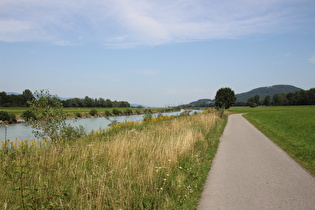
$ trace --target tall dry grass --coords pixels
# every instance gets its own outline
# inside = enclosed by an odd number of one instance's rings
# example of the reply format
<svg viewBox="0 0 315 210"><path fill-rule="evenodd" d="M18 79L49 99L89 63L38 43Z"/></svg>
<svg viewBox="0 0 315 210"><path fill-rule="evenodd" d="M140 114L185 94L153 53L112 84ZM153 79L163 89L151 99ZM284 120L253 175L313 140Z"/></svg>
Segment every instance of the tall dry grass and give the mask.
<svg viewBox="0 0 315 210"><path fill-rule="evenodd" d="M184 116L141 125L127 126L100 133L96 132L74 142L65 144L59 147L51 145L40 147L32 147L25 145L18 149L11 149L1 151L0 202L4 207L13 208L19 207L40 208L79 209L163 209L192 208L196 207L203 183L212 158L215 152L219 134L223 130L224 122L214 113L206 113L190 116ZM211 138L211 130L213 135L217 134L216 138Z"/></svg>

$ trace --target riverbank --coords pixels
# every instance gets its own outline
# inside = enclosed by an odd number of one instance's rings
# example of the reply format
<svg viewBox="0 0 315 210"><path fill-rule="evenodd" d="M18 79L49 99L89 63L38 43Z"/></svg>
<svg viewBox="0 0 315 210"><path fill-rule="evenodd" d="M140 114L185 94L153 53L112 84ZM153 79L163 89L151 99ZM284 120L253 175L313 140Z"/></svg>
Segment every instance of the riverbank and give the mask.
<svg viewBox="0 0 315 210"><path fill-rule="evenodd" d="M142 122L145 114L136 114L138 115L115 116L106 117L100 116L98 117L94 116L94 117L90 116L85 118L84 117L75 119L76 118L70 118L65 122L71 126L76 127L80 126L84 128L89 133L92 129L96 130L108 128L106 127L113 122L135 121ZM32 131L32 128L28 126L24 123L17 123L15 124L11 124L6 127L4 125L0 125L0 141L9 139L16 143L22 140L27 140L35 138ZM160 114L163 115L178 115L185 111L183 109L182 111L174 112L156 113L151 115L154 117ZM195 113L195 111L203 111L201 110L194 110L190 113Z"/></svg>
<svg viewBox="0 0 315 210"><path fill-rule="evenodd" d="M124 108L118 107L105 108L91 107L85 107L83 108L63 108L63 110L66 115L67 119L71 120L74 119L100 117L123 116L135 115L151 113L151 114L165 112L169 112L178 111L181 109L177 108L138 108L128 107ZM0 107L0 111L2 111L6 112L10 115L14 115L15 116L14 120L11 121L13 122L6 121L5 123L7 124L18 123L24 123L25 121L21 117L24 112L28 110L28 108L26 107ZM1 125L5 122L0 119ZM92 112L90 111L95 110Z"/></svg>
<svg viewBox="0 0 315 210"><path fill-rule="evenodd" d="M31 208L65 208L96 209L101 208L120 209L196 209L203 185L207 175L226 121L213 112L175 117L160 117L160 119L143 123L127 123L123 126L117 126L105 132L93 132L81 139L77 139L56 146L50 145L33 147L26 143L20 149L2 150L0 159L2 167L0 174L0 197L7 208L25 207L27 203Z"/></svg>

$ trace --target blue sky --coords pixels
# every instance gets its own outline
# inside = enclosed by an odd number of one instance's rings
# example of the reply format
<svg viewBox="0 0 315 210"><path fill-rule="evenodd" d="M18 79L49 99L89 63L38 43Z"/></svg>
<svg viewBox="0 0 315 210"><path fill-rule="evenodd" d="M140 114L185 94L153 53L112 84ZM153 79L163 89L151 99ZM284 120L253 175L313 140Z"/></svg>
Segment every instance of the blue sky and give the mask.
<svg viewBox="0 0 315 210"><path fill-rule="evenodd" d="M315 87L315 0L175 0L171 1L123 0L0 0L0 91L17 92L21 93L24 89L36 90L45 89L62 97L82 97L86 96L116 100L124 100L129 102L152 106L173 106L204 98L214 98L217 90L222 87L230 87L238 94L258 87L279 84L288 84L307 89Z"/></svg>

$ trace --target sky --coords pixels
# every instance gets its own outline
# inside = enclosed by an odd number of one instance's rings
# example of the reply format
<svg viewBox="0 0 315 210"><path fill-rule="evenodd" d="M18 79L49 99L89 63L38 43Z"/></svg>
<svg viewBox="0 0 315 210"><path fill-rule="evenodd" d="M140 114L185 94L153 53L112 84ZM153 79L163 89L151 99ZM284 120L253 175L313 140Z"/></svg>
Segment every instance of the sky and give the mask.
<svg viewBox="0 0 315 210"><path fill-rule="evenodd" d="M28 0L0 0L0 91L23 93L24 89L36 90L47 89L52 93L64 98L73 97L84 97L101 98L128 102L134 104L159 107L174 106L206 98L213 99L217 90L223 87L229 87L237 94L259 87L283 84L293 85L307 90L315 87L315 0L158 0Z"/></svg>

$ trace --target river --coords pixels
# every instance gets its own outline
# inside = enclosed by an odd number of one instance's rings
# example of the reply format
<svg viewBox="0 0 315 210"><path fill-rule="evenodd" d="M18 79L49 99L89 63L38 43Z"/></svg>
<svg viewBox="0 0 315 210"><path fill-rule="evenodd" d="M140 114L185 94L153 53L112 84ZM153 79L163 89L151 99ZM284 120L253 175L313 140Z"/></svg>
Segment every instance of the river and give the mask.
<svg viewBox="0 0 315 210"><path fill-rule="evenodd" d="M140 115L121 116L109 117L109 120L103 117L93 118L84 118L73 120L66 120L66 123L73 126L77 126L82 125L89 133L92 129L97 130L107 128L110 123L115 120L118 122L131 121L136 121L140 122L143 121L144 114ZM27 140L35 138L32 132L32 128L24 123L20 123L18 124L11 124L6 127L4 125L0 125L0 141L5 141L3 140L8 139L11 141L15 142L23 140ZM175 115L175 116L180 114L185 110L180 110L182 111L163 113L156 113L151 116L155 117L159 114L166 116ZM201 112L204 110L192 110L191 114L192 113L197 112Z"/></svg>

